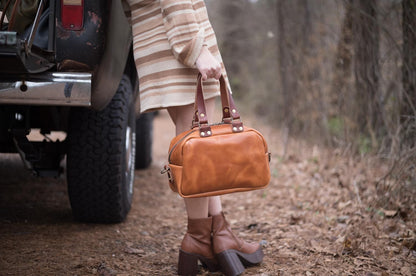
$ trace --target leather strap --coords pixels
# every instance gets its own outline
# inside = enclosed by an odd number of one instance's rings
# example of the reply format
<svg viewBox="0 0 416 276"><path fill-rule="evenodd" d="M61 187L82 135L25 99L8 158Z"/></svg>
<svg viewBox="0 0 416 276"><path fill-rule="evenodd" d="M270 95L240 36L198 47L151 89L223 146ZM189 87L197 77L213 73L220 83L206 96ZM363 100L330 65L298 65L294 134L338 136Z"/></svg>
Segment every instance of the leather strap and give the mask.
<svg viewBox="0 0 416 276"><path fill-rule="evenodd" d="M202 77L202 76L199 72L197 79L197 87L195 97L194 109L195 111L194 113L193 126L197 126L203 124L208 124L208 118L206 112L205 101L203 96Z"/></svg>
<svg viewBox="0 0 416 276"><path fill-rule="evenodd" d="M224 121L228 119L235 120L241 119L240 118L240 116L236 108L231 94L228 90L226 84L225 79L222 75L219 81L220 81L221 96L222 108L223 116L222 120Z"/></svg>
<svg viewBox="0 0 416 276"><path fill-rule="evenodd" d="M234 132L242 132L244 128L243 129L243 124L240 119L240 115L237 110L234 103L232 96L227 88L225 80L222 74L219 80L221 96L222 110L223 115L222 119L223 123L231 123L233 133ZM204 101L203 91L202 76L199 72L197 79L197 87L195 97L195 101L194 108L195 110L192 127L199 127L201 137L207 137L212 135L211 129L208 123L208 115L206 114L205 99Z"/></svg>

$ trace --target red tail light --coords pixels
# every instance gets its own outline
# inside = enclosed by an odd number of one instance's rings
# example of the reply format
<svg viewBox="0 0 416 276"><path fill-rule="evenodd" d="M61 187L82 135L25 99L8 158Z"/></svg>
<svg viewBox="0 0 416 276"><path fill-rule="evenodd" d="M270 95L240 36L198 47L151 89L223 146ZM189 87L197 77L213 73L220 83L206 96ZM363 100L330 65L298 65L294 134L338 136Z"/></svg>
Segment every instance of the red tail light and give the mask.
<svg viewBox="0 0 416 276"><path fill-rule="evenodd" d="M65 29L74 30L81 30L83 26L84 1L85 0L61 0L61 21L62 25Z"/></svg>

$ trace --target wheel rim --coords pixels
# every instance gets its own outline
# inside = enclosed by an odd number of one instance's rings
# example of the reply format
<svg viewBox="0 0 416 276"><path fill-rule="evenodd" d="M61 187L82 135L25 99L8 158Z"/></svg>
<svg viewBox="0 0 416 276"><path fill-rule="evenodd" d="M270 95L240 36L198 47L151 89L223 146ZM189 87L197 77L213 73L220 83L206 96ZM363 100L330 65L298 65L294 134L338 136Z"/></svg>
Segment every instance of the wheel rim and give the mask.
<svg viewBox="0 0 416 276"><path fill-rule="evenodd" d="M126 130L126 135L125 148L126 156L125 161L126 159L125 175L126 183L128 187L127 188L129 194L133 194L134 171L135 150L135 133L129 125Z"/></svg>

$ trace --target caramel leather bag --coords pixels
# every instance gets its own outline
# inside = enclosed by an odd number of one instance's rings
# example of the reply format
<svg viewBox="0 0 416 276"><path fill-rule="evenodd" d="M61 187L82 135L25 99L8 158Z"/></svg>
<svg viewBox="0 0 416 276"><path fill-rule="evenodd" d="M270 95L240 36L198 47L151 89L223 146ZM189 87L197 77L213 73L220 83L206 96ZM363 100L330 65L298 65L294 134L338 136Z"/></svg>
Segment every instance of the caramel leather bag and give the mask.
<svg viewBox="0 0 416 276"><path fill-rule="evenodd" d="M197 89L195 99L195 113L191 129L180 134L171 140L169 150L168 163L162 172L167 172L171 189L184 198L202 197L254 190L264 188L268 185L270 178L270 170L269 166L270 156L267 144L261 133L254 129L244 126L236 109L232 97L227 88L223 77L220 78L221 96L223 118L221 123L208 125L208 118L206 113L202 87L201 74L197 80Z"/></svg>

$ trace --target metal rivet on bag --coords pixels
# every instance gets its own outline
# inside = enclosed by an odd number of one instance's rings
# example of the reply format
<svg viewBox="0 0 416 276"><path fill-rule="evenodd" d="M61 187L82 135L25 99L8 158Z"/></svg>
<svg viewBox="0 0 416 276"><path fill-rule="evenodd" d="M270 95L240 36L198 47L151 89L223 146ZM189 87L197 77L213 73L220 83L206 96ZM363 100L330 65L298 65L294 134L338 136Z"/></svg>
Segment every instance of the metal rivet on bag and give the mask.
<svg viewBox="0 0 416 276"><path fill-rule="evenodd" d="M205 114L203 113L202 112L200 116L202 117L205 117Z"/></svg>
<svg viewBox="0 0 416 276"><path fill-rule="evenodd" d="M229 109L228 108L224 108L224 112L229 112Z"/></svg>
<svg viewBox="0 0 416 276"><path fill-rule="evenodd" d="M200 132L201 136L205 136L205 132L201 132L201 134Z"/></svg>
<svg viewBox="0 0 416 276"><path fill-rule="evenodd" d="M240 126L239 129L241 132L243 129L243 127Z"/></svg>
<svg viewBox="0 0 416 276"><path fill-rule="evenodd" d="M232 113L236 113L236 110L234 109L233 108Z"/></svg>
<svg viewBox="0 0 416 276"><path fill-rule="evenodd" d="M207 135L211 135L211 131L207 131Z"/></svg>
<svg viewBox="0 0 416 276"><path fill-rule="evenodd" d="M233 131L237 131L238 130L237 127L233 127Z"/></svg>

